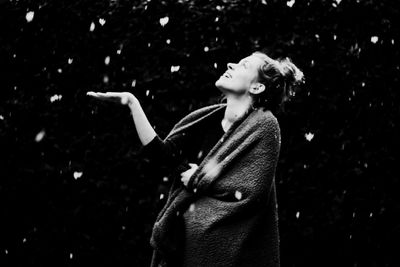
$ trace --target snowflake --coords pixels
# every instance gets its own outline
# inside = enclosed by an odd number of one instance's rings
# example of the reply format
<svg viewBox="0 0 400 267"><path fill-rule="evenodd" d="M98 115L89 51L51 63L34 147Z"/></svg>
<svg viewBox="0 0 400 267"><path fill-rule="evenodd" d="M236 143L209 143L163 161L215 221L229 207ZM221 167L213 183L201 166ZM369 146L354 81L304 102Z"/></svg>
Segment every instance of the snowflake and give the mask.
<svg viewBox="0 0 400 267"><path fill-rule="evenodd" d="M25 17L27 22L31 22L33 20L34 16L34 11L31 11L27 12L27 13Z"/></svg>
<svg viewBox="0 0 400 267"><path fill-rule="evenodd" d="M166 17L160 18L159 22L162 27L163 27L169 22L169 18L167 15Z"/></svg>

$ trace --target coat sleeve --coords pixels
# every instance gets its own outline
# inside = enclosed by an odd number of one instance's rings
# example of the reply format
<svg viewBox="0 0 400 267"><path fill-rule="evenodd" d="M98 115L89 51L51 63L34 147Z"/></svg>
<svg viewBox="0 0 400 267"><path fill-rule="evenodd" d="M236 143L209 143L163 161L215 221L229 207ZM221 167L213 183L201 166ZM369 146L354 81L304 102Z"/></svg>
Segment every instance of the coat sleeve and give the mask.
<svg viewBox="0 0 400 267"><path fill-rule="evenodd" d="M169 169L173 169L183 162L187 153L187 145L189 141L190 137L187 133L183 133L177 134L163 140L157 135L146 145L141 147L139 153L142 158L146 161L153 167L157 168L161 166L165 166Z"/></svg>

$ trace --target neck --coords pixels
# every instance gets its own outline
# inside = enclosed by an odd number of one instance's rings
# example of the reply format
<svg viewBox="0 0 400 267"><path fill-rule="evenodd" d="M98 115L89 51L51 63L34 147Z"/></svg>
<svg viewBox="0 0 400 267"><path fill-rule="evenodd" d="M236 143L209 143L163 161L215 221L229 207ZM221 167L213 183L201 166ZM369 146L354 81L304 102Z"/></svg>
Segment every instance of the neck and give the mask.
<svg viewBox="0 0 400 267"><path fill-rule="evenodd" d="M250 107L252 103L252 98L247 95L236 96L228 95L227 98L227 104L224 117L222 123L229 126L246 112ZM230 127L225 127L228 128Z"/></svg>

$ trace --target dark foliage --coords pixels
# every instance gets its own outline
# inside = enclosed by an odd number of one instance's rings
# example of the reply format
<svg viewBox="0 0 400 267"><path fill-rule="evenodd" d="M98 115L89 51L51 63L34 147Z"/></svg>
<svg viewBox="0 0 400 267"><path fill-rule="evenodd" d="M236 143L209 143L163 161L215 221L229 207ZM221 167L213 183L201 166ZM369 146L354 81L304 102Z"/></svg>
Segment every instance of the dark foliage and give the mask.
<svg viewBox="0 0 400 267"><path fill-rule="evenodd" d="M128 109L117 105L97 102L85 96L87 91L129 91L137 96L160 136L164 137L178 119L192 110L218 101L220 93L214 86L215 79L224 72L227 62L239 60L257 50L266 49L272 58L289 56L305 73L306 83L286 107L286 113L279 115L282 132L282 151L277 176L280 221L282 266L400 266L396 253L399 249L400 223L399 173L396 166L399 108L399 45L399 2L394 0L373 1L369 0L300 0L289 2L274 0L213 1L195 0L165 1L132 1L122 0L94 1L0 0L0 157L0 266L148 266L151 253L149 241L152 224L161 205L160 194L165 193L168 183L163 180L165 173L154 171L138 152L141 146ZM168 23L162 26L159 19L169 17ZM172 72L170 66L179 66L179 70Z"/></svg>

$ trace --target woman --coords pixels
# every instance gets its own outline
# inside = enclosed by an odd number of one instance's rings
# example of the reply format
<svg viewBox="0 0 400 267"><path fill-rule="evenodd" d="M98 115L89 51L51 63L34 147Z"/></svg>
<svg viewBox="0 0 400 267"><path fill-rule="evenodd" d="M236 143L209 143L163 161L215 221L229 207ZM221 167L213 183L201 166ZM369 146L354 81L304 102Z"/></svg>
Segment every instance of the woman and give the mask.
<svg viewBox="0 0 400 267"><path fill-rule="evenodd" d="M153 228L151 243L154 249L151 266L279 266L279 241L277 203L274 177L280 149L280 132L279 125L274 113L279 111L284 101L290 96L294 86L303 80L303 74L289 59L279 60L272 59L262 52L256 52L236 63L228 63L226 72L214 83L226 99L226 103L216 104L193 111L178 122L164 140L159 137L149 123L137 99L131 93L99 93L89 92L87 94L100 99L119 102L130 107L137 132L143 146L143 153L147 153L154 162L165 161L174 168L186 160L187 169L178 175L172 174L174 178L166 204L159 214Z"/></svg>

